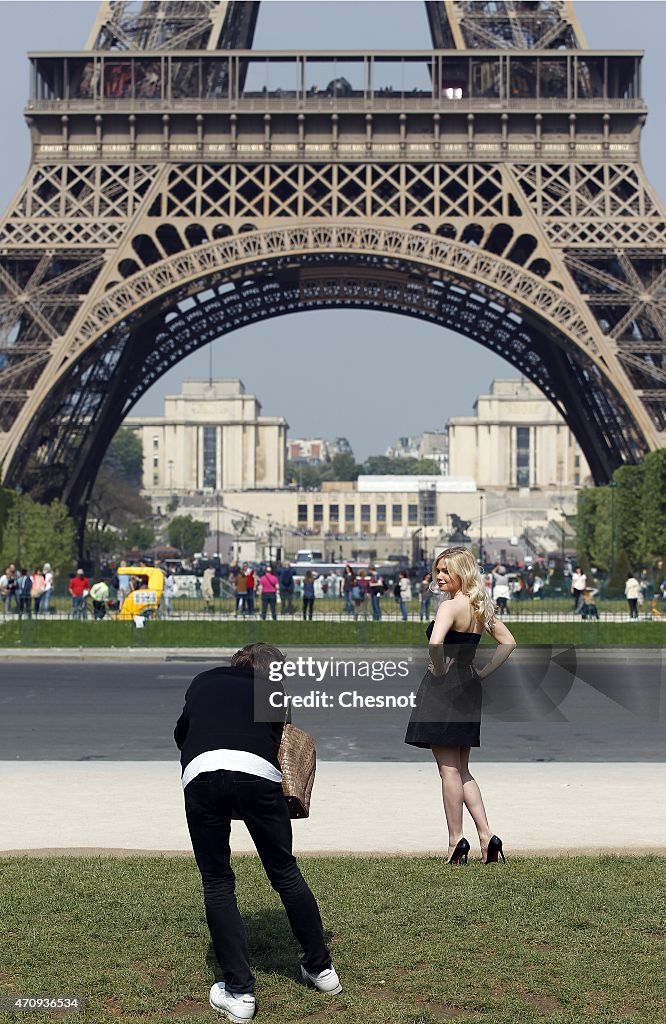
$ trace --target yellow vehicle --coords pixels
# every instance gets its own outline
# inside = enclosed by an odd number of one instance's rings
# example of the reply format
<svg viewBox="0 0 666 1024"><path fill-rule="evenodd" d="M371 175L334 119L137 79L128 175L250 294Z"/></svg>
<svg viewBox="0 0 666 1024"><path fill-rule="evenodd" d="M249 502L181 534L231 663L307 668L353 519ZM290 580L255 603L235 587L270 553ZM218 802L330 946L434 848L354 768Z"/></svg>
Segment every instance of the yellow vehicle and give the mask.
<svg viewBox="0 0 666 1024"><path fill-rule="evenodd" d="M146 618L154 617L157 613L164 590L164 574L161 569L147 566L122 566L117 569L117 577L131 577L133 582L130 584L132 588L125 598L117 616L119 620L133 620L135 616L142 616Z"/></svg>

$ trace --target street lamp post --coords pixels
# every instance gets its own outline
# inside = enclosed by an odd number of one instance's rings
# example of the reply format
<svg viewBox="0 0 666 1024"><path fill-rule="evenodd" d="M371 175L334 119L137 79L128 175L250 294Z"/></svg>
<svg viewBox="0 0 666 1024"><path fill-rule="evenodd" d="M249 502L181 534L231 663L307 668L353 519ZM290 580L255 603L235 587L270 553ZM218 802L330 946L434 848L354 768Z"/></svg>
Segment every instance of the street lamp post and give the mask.
<svg viewBox="0 0 666 1024"><path fill-rule="evenodd" d="M609 484L611 499L611 549L610 570L611 578L615 575L616 563L615 512L615 491L617 487L617 480L611 479Z"/></svg>
<svg viewBox="0 0 666 1024"><path fill-rule="evenodd" d="M485 565L483 542L483 510L484 494L479 494L480 504L480 514L479 537L479 558L483 568Z"/></svg>
<svg viewBox="0 0 666 1024"><path fill-rule="evenodd" d="M219 560L220 557L220 506L219 493L216 493L216 553Z"/></svg>
<svg viewBox="0 0 666 1024"><path fill-rule="evenodd" d="M15 492L17 496L17 569L21 569L22 556L21 553L21 540L22 518L21 502L22 488L19 484L15 488Z"/></svg>
<svg viewBox="0 0 666 1024"><path fill-rule="evenodd" d="M273 527L272 522L272 516L270 512L267 515L268 524L267 529L268 551L268 561L273 562L272 551Z"/></svg>

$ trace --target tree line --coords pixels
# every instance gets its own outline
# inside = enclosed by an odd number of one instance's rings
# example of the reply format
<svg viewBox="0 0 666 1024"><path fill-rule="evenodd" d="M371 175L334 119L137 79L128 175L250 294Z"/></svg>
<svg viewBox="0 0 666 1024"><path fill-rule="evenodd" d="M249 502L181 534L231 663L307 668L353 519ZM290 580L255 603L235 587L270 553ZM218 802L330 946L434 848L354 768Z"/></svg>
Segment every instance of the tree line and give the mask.
<svg viewBox="0 0 666 1024"><path fill-rule="evenodd" d="M647 454L641 464L623 466L614 471L611 484L579 491L576 526L577 556L581 567L587 570L593 567L610 574L609 591L623 592L626 574L644 568L658 572L663 571L666 560L666 448Z"/></svg>
<svg viewBox="0 0 666 1024"><path fill-rule="evenodd" d="M356 481L359 475L439 475L441 469L435 460L424 458L420 459L408 457L371 456L362 463L357 463L352 452L343 452L335 455L327 462L320 466L316 466L288 461L287 466L287 482L305 488L317 489L325 481Z"/></svg>

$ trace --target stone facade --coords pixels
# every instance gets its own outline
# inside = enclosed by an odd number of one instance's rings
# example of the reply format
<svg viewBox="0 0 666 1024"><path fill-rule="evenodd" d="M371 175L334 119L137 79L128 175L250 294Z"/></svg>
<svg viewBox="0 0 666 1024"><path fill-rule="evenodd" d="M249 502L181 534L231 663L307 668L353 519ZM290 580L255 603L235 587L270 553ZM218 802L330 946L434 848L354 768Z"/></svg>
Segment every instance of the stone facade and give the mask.
<svg viewBox="0 0 666 1024"><path fill-rule="evenodd" d="M194 492L207 493L279 488L285 486L285 464L287 421L282 417L260 416L261 405L255 396L246 393L243 383L237 379L185 380L180 395L165 397L164 415L160 417L128 417L123 424L139 433L143 448L143 490L150 499L164 499Z"/></svg>
<svg viewBox="0 0 666 1024"><path fill-rule="evenodd" d="M523 379L499 379L492 382L489 394L478 396L474 406L475 416L453 417L448 421L449 445L449 471L452 476L472 476L479 488L503 489L520 491L547 490L560 493L592 483L587 463L575 438L551 401L544 396L535 385Z"/></svg>

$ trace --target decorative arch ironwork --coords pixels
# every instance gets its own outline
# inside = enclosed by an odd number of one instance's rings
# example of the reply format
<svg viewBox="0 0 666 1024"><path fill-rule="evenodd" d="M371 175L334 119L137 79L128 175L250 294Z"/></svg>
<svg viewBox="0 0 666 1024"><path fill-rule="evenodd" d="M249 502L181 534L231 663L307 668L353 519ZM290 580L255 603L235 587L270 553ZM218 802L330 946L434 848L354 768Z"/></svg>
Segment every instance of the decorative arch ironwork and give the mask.
<svg viewBox="0 0 666 1024"><path fill-rule="evenodd" d="M595 478L604 479L612 469L619 450L631 462L644 450L640 429L626 430L632 414L609 378L603 355L578 310L559 290L522 267L486 251L448 239L389 228L331 225L252 232L203 244L146 267L102 294L69 333L75 340L55 352L59 378L49 391L49 401L30 417L13 456L12 469L45 499L59 493L73 510L83 511L108 442L140 397L170 368L205 344L245 325L290 313L330 308L363 308L400 313L451 328L503 356L553 401L579 440Z"/></svg>

